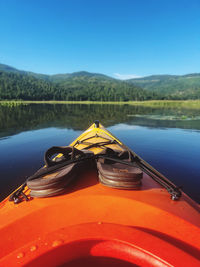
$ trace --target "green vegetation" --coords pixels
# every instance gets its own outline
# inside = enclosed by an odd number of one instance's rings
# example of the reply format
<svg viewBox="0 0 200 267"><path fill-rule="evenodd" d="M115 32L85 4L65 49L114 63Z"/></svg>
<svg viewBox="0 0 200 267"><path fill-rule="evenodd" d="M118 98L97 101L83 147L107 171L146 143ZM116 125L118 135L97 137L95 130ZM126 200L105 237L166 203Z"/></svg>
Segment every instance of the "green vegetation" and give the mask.
<svg viewBox="0 0 200 267"><path fill-rule="evenodd" d="M176 108L193 109L200 109L200 100L177 100L179 101L171 100L161 100L163 101L155 100L151 100L153 101L148 101L132 102L133 105L142 106L144 106L154 108Z"/></svg>
<svg viewBox="0 0 200 267"><path fill-rule="evenodd" d="M190 129L200 129L199 119L200 121L199 110L179 107L162 106L158 107L154 106L119 104L85 104L53 104L48 102L48 104L40 104L38 101L37 104L28 104L23 102L19 103L13 102L4 102L4 104L0 106L0 138L22 132L28 130L34 130L49 127L54 127L67 128L77 130L84 130L97 119L106 127L121 123L153 127L165 127L174 128L174 127Z"/></svg>
<svg viewBox="0 0 200 267"><path fill-rule="evenodd" d="M150 107L151 108L163 108L168 109L173 108L196 109L196 110L200 109L200 100L180 100L176 101L172 100L165 100L159 101L161 100L140 101L134 101L122 102L124 101L118 102L112 101L108 102L102 101L104 102L98 101L59 101L53 100L41 101L13 100L7 101L9 100L4 100L0 101L0 106L15 106L19 105L38 104L72 104L99 105L125 105Z"/></svg>
<svg viewBox="0 0 200 267"><path fill-rule="evenodd" d="M157 75L140 78L127 80L131 84L133 84L142 87L142 88L155 93L158 95L159 99L172 99L176 100L181 99L181 100L192 99L200 99L200 74L190 74L181 76L175 75Z"/></svg>
<svg viewBox="0 0 200 267"><path fill-rule="evenodd" d="M46 75L18 70L6 65L0 64L0 100L11 100L15 99L32 101L33 100L44 101L48 100L69 101L80 101L121 102L136 101L159 100L177 100L200 99L200 74L193 74L181 76L169 75L160 75L122 81L101 74L84 72L85 71L68 74Z"/></svg>
<svg viewBox="0 0 200 267"><path fill-rule="evenodd" d="M29 73L20 73L0 71L0 99L10 100L14 99L29 100L55 100L78 101L118 101L141 100L153 99L154 93L146 91L136 86L101 75L93 75L85 73L81 73L68 77L65 79L59 79L51 77L49 79L37 78Z"/></svg>

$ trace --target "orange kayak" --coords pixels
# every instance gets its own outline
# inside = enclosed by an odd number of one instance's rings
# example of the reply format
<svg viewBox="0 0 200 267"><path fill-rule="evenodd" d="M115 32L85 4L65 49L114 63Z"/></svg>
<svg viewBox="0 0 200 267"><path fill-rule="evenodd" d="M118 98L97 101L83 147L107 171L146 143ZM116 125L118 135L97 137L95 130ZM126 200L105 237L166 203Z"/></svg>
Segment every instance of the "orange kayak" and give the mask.
<svg viewBox="0 0 200 267"><path fill-rule="evenodd" d="M0 203L0 266L126 266L200 266L200 207L182 191L154 169L131 150L126 147L100 124L97 122L93 124L70 145L73 149L84 151L89 150L94 160L94 164L87 164L86 169L82 168L85 161L81 158L69 163L74 164L82 160L78 174L70 177L74 177L62 193L44 197L35 197L32 189L25 184ZM118 155L127 151L131 157L131 161L125 158L124 163L122 158L115 156L114 163L111 164L112 151L118 151ZM44 178L50 179L52 175L48 174ZM126 167L122 168L123 163Z"/></svg>

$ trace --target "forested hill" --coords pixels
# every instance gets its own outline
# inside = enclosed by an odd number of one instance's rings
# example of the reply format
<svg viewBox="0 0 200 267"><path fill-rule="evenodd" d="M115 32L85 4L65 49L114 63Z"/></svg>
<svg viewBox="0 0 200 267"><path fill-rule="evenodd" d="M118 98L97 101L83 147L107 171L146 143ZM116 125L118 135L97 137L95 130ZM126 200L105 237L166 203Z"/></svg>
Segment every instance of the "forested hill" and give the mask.
<svg viewBox="0 0 200 267"><path fill-rule="evenodd" d="M194 73L196 74L178 75L156 75L144 77L143 78L131 79L126 82L128 82L135 85L142 87L142 88L152 92L158 93L164 97L164 98L177 99L191 99L200 98L200 73Z"/></svg>
<svg viewBox="0 0 200 267"><path fill-rule="evenodd" d="M120 81L102 74L84 72L80 72L69 74L47 75L32 73L18 70L8 66L0 64L0 99L11 99L34 100L58 100L81 101L87 100L92 101L118 101L141 100L154 99L154 93L145 90L135 85Z"/></svg>
<svg viewBox="0 0 200 267"><path fill-rule="evenodd" d="M24 71L2 64L0 64L0 100L7 99L38 100L65 100L78 101L82 100L99 101L126 101L158 99L200 99L200 74L193 74L181 76L169 75L157 75L123 81L118 80L102 74L85 72L85 71L64 74L48 75Z"/></svg>

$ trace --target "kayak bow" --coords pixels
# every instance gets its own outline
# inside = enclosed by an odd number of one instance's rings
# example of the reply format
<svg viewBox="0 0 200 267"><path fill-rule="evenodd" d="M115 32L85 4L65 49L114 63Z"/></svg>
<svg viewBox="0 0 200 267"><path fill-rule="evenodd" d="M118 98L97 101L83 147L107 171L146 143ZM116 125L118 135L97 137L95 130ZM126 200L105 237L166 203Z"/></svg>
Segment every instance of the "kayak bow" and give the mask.
<svg viewBox="0 0 200 267"><path fill-rule="evenodd" d="M198 205L165 177L143 160L109 132L100 123L96 122L70 144L71 149L62 148L62 155L60 154L52 161L50 152L60 150L53 148L47 154L48 158L47 163L42 170L42 174L33 179L41 179L44 187L44 180L56 176L58 172L62 180L54 180L53 185L66 187L59 194L49 197L35 197L31 196L32 188L26 183L7 198L0 205L0 242L1 246L0 255L0 266L106 266L200 266L200 209ZM70 183L63 182L70 175ZM48 164L54 169L49 174ZM83 152L72 155L78 150ZM65 171L61 176L59 170ZM70 159L66 158L70 155Z"/></svg>

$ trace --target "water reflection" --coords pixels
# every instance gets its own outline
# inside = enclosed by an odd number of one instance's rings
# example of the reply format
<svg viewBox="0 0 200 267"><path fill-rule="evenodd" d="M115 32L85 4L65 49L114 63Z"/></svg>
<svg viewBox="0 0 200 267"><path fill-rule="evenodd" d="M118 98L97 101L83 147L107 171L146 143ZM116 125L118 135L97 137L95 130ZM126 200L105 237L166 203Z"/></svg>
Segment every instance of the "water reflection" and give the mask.
<svg viewBox="0 0 200 267"><path fill-rule="evenodd" d="M50 147L54 145L65 145L70 143L84 130L93 122L97 119L124 143L176 184L182 186L185 192L198 202L200 202L200 196L199 192L200 184L200 167L199 163L200 149L200 124L199 115L196 110L188 110L171 108L159 109L126 105L91 105L35 104L30 105L6 106L0 106L0 199L2 199L12 191L24 181L26 177L32 174L43 165L43 156L45 151Z"/></svg>
<svg viewBox="0 0 200 267"><path fill-rule="evenodd" d="M94 120L99 119L106 127L121 123L125 123L131 125L138 125L152 127L178 128L187 129L200 129L200 118L197 110L170 108L152 108L139 106L125 105L92 104L88 105L84 104L30 104L28 105L6 106L0 106L0 137L3 137L29 130L38 129L48 127L71 128L75 130L83 130L89 126Z"/></svg>

